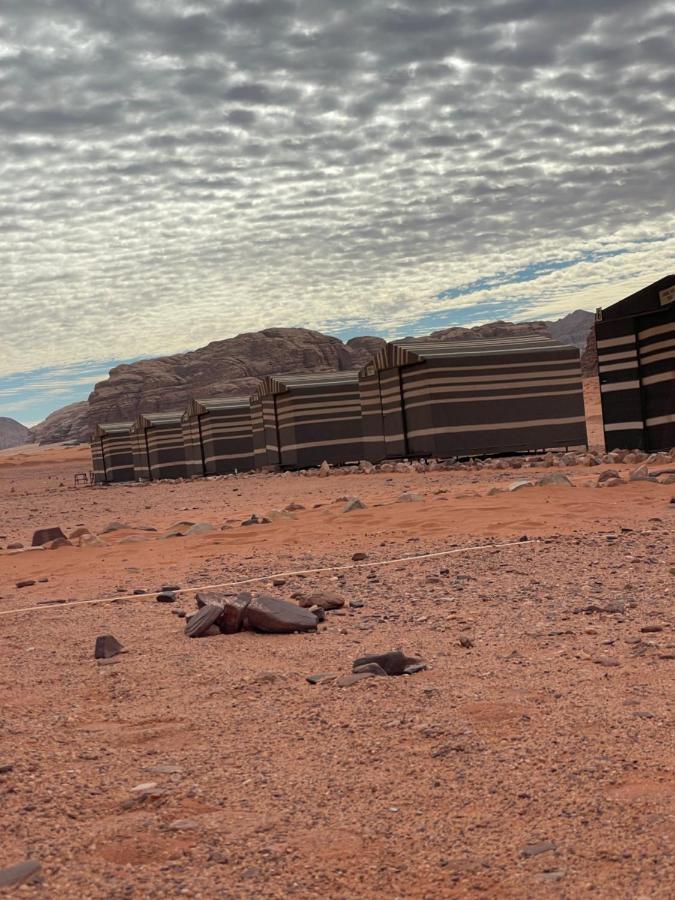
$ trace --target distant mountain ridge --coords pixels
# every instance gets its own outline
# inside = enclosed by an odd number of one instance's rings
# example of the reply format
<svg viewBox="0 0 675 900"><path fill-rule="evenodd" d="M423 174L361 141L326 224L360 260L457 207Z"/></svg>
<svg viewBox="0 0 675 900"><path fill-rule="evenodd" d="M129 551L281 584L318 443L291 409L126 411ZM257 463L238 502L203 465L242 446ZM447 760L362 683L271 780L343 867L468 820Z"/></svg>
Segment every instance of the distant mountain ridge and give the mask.
<svg viewBox="0 0 675 900"><path fill-rule="evenodd" d="M362 367L385 342L381 337L359 336L345 342L317 331L299 328L270 328L211 343L194 351L117 366L111 370L107 379L96 384L88 399L57 410L31 431L39 443L52 443L67 440L87 440L94 426L100 422L133 420L140 413L184 409L192 397L232 396L251 394L262 376L276 374L340 371ZM513 323L499 321L471 327L452 327L433 332L427 339L448 341L531 334L545 334L584 350L594 318L592 313L579 310L554 322L540 321Z"/></svg>
<svg viewBox="0 0 675 900"><path fill-rule="evenodd" d="M28 428L12 418L4 417L0 417L0 450L12 448L32 441L32 433Z"/></svg>

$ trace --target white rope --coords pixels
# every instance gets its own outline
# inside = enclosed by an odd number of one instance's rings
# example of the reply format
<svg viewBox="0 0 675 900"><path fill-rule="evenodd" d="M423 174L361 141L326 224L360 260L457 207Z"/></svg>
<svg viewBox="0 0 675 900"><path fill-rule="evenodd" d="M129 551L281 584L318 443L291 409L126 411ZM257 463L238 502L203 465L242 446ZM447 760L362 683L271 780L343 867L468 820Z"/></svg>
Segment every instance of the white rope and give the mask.
<svg viewBox="0 0 675 900"><path fill-rule="evenodd" d="M351 570L359 568L372 568L400 563L483 550L490 550L538 543L538 540L521 540L504 543L480 545L377 561L345 564L316 568L274 573L232 581L177 589L173 593L180 594L214 590L226 587L234 587L282 577L288 577L337 571ZM5 616L32 611L48 611L83 605L90 605L132 600L141 600L157 596L158 591L146 592L148 593L120 595L105 598L73 601L65 603L52 603L10 610L0 611L0 616Z"/></svg>

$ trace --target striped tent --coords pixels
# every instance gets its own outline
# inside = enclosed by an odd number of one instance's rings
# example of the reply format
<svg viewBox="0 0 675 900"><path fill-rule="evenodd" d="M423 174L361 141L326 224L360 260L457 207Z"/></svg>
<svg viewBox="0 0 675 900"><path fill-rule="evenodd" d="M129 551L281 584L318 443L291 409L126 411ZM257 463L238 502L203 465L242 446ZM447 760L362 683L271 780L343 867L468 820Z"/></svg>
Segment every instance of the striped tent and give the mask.
<svg viewBox="0 0 675 900"><path fill-rule="evenodd" d="M251 399L255 464L258 468L266 466L296 468L316 466L325 461L335 464L358 460L363 456L362 430L358 375L357 371L347 371L304 375L281 375L264 378Z"/></svg>
<svg viewBox="0 0 675 900"><path fill-rule="evenodd" d="M91 438L90 444L91 448L95 484L118 482L133 481L135 477L134 470L133 447L130 422L118 422L101 424L97 426Z"/></svg>
<svg viewBox="0 0 675 900"><path fill-rule="evenodd" d="M608 450L620 448L636 448L651 452L675 447L675 275L671 275L656 282L597 313L595 327L598 355L602 409L606 446Z"/></svg>
<svg viewBox="0 0 675 900"><path fill-rule="evenodd" d="M182 418L182 422L187 470L189 476L203 476L250 470L254 467L251 416L249 397L230 397L220 399L192 400Z"/></svg>
<svg viewBox="0 0 675 900"><path fill-rule="evenodd" d="M166 412L140 415L133 424L131 429L133 444L135 476L137 480L156 480L167 478L185 477L187 473L182 427L182 414L178 412Z"/></svg>
<svg viewBox="0 0 675 900"><path fill-rule="evenodd" d="M363 411L365 454L371 460L409 456L450 457L584 445L587 441L579 350L540 335L523 337L450 342L432 341L406 341L387 343L360 373L361 402Z"/></svg>

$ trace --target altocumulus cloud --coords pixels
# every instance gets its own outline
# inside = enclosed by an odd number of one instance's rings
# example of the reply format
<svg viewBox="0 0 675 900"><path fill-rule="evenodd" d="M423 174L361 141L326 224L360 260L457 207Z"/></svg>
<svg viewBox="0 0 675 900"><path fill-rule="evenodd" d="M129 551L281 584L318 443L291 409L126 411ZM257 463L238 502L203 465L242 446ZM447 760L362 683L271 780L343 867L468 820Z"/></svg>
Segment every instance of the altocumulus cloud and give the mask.
<svg viewBox="0 0 675 900"><path fill-rule="evenodd" d="M507 309L520 318L606 302L670 270L675 256L675 4L670 0L369 0L4 0L0 9L0 375L50 366L172 352L244 330L274 325L308 325L345 333L358 329L397 333L431 317L485 319L480 310Z"/></svg>

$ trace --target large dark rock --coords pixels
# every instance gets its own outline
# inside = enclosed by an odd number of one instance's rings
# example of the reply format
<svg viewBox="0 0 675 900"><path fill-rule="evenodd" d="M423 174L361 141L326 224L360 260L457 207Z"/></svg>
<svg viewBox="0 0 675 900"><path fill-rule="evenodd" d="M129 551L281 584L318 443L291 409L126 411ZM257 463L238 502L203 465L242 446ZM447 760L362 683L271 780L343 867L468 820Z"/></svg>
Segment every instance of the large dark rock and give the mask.
<svg viewBox="0 0 675 900"><path fill-rule="evenodd" d="M112 635L108 634L100 635L96 638L94 655L96 659L106 659L114 657L125 651L123 645Z"/></svg>
<svg viewBox="0 0 675 900"><path fill-rule="evenodd" d="M357 670L363 671L363 668L372 664L377 664L387 675L396 676L407 674L409 669L413 671L419 671L420 661L416 658L408 657L400 650L387 652L383 654L375 654L362 657L356 659L353 664L353 673Z"/></svg>
<svg viewBox="0 0 675 900"><path fill-rule="evenodd" d="M238 633L244 628L245 612L251 600L251 594L246 591L234 596L219 592L198 592L196 596L196 603L200 608L210 604L221 607L222 611L215 623L223 633L228 634Z"/></svg>
<svg viewBox="0 0 675 900"><path fill-rule="evenodd" d="M56 540L62 540L67 541L67 538L59 526L55 527L50 527L36 530L33 535L32 542L32 546L42 546Z"/></svg>
<svg viewBox="0 0 675 900"><path fill-rule="evenodd" d="M310 612L295 605L268 595L260 595L251 599L245 611L245 621L248 628L266 633L286 633L314 631L317 627L317 618Z"/></svg>

